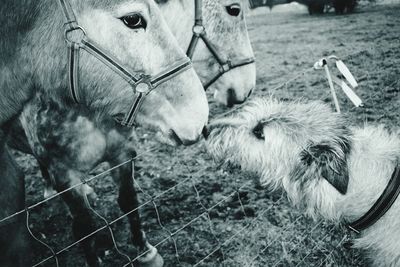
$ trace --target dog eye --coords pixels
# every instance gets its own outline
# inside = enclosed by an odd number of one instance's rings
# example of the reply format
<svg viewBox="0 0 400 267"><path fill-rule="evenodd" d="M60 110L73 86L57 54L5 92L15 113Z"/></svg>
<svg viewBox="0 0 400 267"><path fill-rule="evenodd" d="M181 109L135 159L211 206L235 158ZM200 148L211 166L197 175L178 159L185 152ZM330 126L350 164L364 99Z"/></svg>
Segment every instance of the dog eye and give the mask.
<svg viewBox="0 0 400 267"><path fill-rule="evenodd" d="M253 133L256 138L261 140L265 140L264 131L263 132L264 126L263 124L259 124L253 129Z"/></svg>
<svg viewBox="0 0 400 267"><path fill-rule="evenodd" d="M235 17L239 16L239 15L241 11L241 6L238 4L231 4L233 5L226 6L226 10L229 15L231 16L235 16Z"/></svg>
<svg viewBox="0 0 400 267"><path fill-rule="evenodd" d="M139 29L141 28L146 29L147 25L147 23L145 19L139 14L131 14L121 18L121 19L125 25L129 28L134 29Z"/></svg>

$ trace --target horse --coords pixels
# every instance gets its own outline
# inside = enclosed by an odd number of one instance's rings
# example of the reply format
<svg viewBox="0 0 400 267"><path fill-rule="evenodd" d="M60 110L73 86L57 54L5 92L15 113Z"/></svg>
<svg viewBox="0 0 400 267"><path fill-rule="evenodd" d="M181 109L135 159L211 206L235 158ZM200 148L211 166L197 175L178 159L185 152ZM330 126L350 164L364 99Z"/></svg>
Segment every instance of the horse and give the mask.
<svg viewBox="0 0 400 267"><path fill-rule="evenodd" d="M85 109L90 114L105 116L126 126L141 125L154 129L173 144L192 144L198 140L202 130L208 119L208 104L201 82L192 68L191 64L168 28L154 0L119 0L113 1L99 0L93 1L71 0L48 1L24 0L20 1L4 0L0 8L1 37L0 48L0 85L1 91L0 108L1 144L0 155L2 159L0 165L2 190L7 193L0 194L0 202L4 208L0 212L1 219L24 207L20 197L23 193L23 187L16 183L21 180L21 173L9 152L5 141L10 130L8 122L13 120L26 105L39 97L46 97L50 102L67 109ZM7 256L2 253L0 260L1 266L7 266ZM18 205L10 204L11 195L18 199ZM0 231L10 233L9 228L2 224Z"/></svg>
<svg viewBox="0 0 400 267"><path fill-rule="evenodd" d="M57 191L62 191L69 187L81 182L82 178L100 162L106 161L113 165L118 165L135 154L134 143L130 138L131 132L120 127L111 120L93 116L84 108L77 110L69 110L54 102L50 102L43 96L39 96L36 100L24 110L21 116L21 124L16 122L14 130L14 141L9 143L13 148L33 154L37 158L44 178L52 184ZM223 4L216 0L194 1L195 2L168 0L170 1L157 1L163 14L182 47L193 58L196 70L200 69L199 73L206 87L212 87L220 95L226 94L225 99L219 98L222 104L231 105L243 102L255 87L255 70L254 57L248 36L244 14L244 4L239 5L235 2ZM138 203L136 193L133 187L131 176L132 167L126 164L113 173L113 178L120 187L118 201L123 211L128 213L131 225L132 241L141 253L148 248L148 243L141 229L139 213L134 210ZM91 213L85 207L84 197L92 192L86 185L72 192L70 197L64 197L71 210L79 208L83 211L75 214L76 222L85 216L85 225L95 225L94 219L86 215ZM192 45L196 35L192 33L192 28L195 23L195 17L200 17L197 10L200 6L203 15L204 27L207 37L203 37L203 45ZM86 258L94 258L95 251L86 252ZM26 134L29 143L18 138L22 136L21 132ZM231 67L223 72L221 68L225 62ZM87 247L91 247L93 240L88 240ZM93 229L89 229L83 234L88 234ZM179 19L174 15L183 14Z"/></svg>
<svg viewBox="0 0 400 267"><path fill-rule="evenodd" d="M6 138L7 132L3 128L0 132L0 146L3 148L0 151L0 167L2 171L1 175L0 184L1 191L0 196L1 203L5 203L8 205L2 205L0 216L6 216L22 209L24 209L25 201L25 186L24 175L16 163L6 143ZM0 265L5 267L18 266L28 266L30 257L29 243L30 241L28 233L25 226L25 218L23 215L19 215L5 222L0 222Z"/></svg>
<svg viewBox="0 0 400 267"><path fill-rule="evenodd" d="M254 55L248 34L245 15L249 2L242 0L238 1L234 0L221 1L211 0L191 0L187 1L167 0L157 0L164 17L178 41L192 59L195 65L195 70L200 77L206 89L210 87L214 92L216 102L229 107L243 103L251 94L255 88L256 80L256 66L254 60ZM194 42L194 35L200 35L201 40Z"/></svg>
<svg viewBox="0 0 400 267"><path fill-rule="evenodd" d="M0 85L2 96L0 103L0 125L19 113L28 100L33 98L36 91L46 93L61 103L73 104L75 99L66 85L71 82L71 76L77 70L74 81L79 87L74 94L80 95L80 104L90 109L117 118L130 112L135 97L134 76L138 79L154 76L168 70L174 70L174 66L186 59L160 13L155 3L150 0L119 0L111 2L106 0L92 1L70 0L70 4L60 7L57 1L44 0L40 1L28 0L19 1L5 0L1 4L0 17L2 39L0 45L0 72ZM156 128L169 139L179 137L183 142L197 140L208 118L208 107L205 94L198 78L192 68L175 77L170 75L169 79L161 84L147 96L137 115L136 123ZM73 59L79 60L79 64L74 63L74 71L69 71ZM148 79L143 79L146 85Z"/></svg>

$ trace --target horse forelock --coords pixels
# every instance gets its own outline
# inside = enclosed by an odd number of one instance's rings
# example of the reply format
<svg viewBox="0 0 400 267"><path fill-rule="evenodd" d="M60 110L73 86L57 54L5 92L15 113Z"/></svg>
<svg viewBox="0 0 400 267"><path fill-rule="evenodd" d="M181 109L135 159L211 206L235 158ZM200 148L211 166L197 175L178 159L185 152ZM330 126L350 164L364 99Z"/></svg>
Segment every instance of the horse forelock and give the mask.
<svg viewBox="0 0 400 267"><path fill-rule="evenodd" d="M250 43L245 18L246 6L246 1L242 0L237 1L229 0L222 1L220 0L203 0L203 17L207 32L209 37L215 46L221 51L221 55L232 59L253 57L253 52ZM228 14L227 6L240 3L241 7L241 11L238 17L235 17Z"/></svg>

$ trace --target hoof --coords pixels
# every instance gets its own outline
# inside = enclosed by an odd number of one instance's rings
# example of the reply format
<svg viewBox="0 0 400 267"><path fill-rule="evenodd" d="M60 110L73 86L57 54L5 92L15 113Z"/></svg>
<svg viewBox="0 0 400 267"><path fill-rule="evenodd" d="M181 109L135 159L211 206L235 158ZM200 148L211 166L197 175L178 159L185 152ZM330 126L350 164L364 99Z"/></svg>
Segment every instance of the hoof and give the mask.
<svg viewBox="0 0 400 267"><path fill-rule="evenodd" d="M147 262L143 262L139 260L139 267L163 267L164 263L163 259L160 254L157 253L155 257L151 260Z"/></svg>
<svg viewBox="0 0 400 267"><path fill-rule="evenodd" d="M161 256L158 252L156 248L147 243L146 246L148 250L148 251L145 255L138 259L139 267L162 267L164 264L163 258Z"/></svg>
<svg viewBox="0 0 400 267"><path fill-rule="evenodd" d="M87 195L91 200L96 200L97 198L97 196L93 188L86 184L84 184L83 187L83 193ZM44 194L43 194L45 199L49 198L56 194L57 194L57 192L51 185L47 185L44 190Z"/></svg>
<svg viewBox="0 0 400 267"><path fill-rule="evenodd" d="M85 266L88 267L97 267L102 266L103 260L102 262L101 258L97 257L97 261L93 264L95 265L90 265L86 260Z"/></svg>

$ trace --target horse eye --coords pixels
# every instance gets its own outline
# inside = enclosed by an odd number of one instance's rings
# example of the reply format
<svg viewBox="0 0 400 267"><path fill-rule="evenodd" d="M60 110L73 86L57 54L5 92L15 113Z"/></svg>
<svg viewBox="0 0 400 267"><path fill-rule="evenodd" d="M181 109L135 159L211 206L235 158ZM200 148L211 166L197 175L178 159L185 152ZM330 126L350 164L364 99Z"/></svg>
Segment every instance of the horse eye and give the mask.
<svg viewBox="0 0 400 267"><path fill-rule="evenodd" d="M134 29L139 29L141 28L146 29L147 25L147 23L145 19L139 14L131 14L121 18L121 19L125 25L129 28Z"/></svg>
<svg viewBox="0 0 400 267"><path fill-rule="evenodd" d="M256 138L261 140L265 140L264 131L263 132L264 126L264 125L260 123L253 129L253 133Z"/></svg>
<svg viewBox="0 0 400 267"><path fill-rule="evenodd" d="M239 15L241 11L241 6L238 4L233 4L229 6L226 6L227 13L232 16L236 16L235 17L239 16Z"/></svg>

